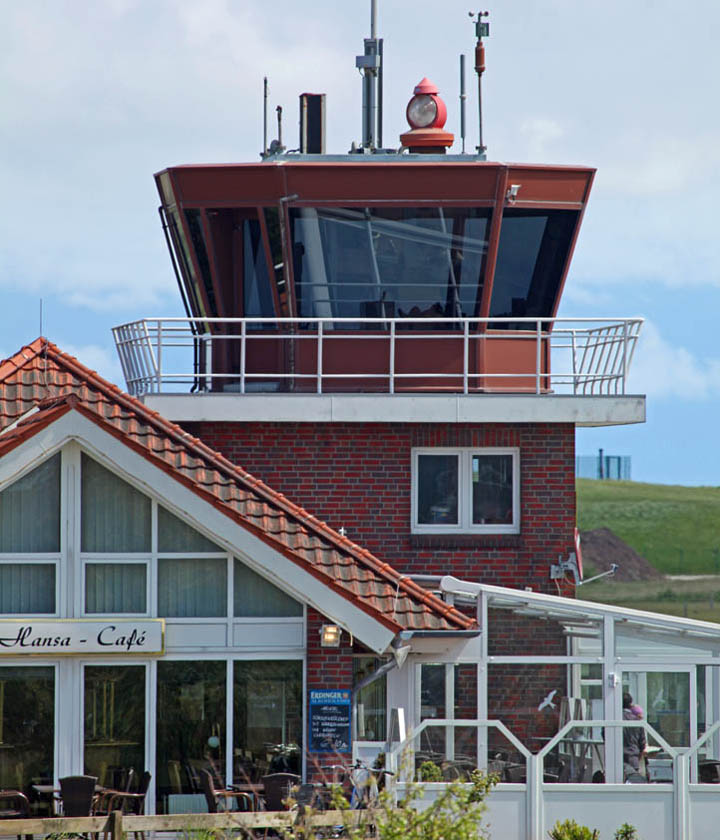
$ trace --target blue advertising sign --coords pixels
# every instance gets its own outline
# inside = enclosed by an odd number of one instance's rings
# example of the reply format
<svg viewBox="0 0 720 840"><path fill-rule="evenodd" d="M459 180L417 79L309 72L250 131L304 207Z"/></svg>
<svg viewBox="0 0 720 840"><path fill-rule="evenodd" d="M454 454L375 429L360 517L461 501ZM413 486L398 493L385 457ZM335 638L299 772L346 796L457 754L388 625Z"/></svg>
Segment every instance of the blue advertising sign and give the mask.
<svg viewBox="0 0 720 840"><path fill-rule="evenodd" d="M309 751L321 753L345 753L350 752L351 735L351 692L347 690L311 690L309 700Z"/></svg>

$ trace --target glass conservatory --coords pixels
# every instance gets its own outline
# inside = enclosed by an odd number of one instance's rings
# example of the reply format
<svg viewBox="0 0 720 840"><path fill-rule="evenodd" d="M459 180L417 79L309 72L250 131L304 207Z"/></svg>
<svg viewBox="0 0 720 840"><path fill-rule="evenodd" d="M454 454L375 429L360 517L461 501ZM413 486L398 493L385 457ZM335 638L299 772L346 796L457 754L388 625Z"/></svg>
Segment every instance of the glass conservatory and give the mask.
<svg viewBox="0 0 720 840"><path fill-rule="evenodd" d="M720 625L560 597L473 583L447 576L427 584L459 607L477 610L480 633L471 645L465 639L462 650L410 655L404 667L388 674L388 694L394 696L393 681L403 684L414 698L414 708L392 710L386 765L397 774L396 788L400 792L412 779L426 781L425 797L445 782L465 780L476 766L497 774L500 782L490 798L490 808L509 836L543 838L556 820L572 817L611 833L625 820L639 827L641 835L672 838L701 836L714 819L720 782Z"/></svg>

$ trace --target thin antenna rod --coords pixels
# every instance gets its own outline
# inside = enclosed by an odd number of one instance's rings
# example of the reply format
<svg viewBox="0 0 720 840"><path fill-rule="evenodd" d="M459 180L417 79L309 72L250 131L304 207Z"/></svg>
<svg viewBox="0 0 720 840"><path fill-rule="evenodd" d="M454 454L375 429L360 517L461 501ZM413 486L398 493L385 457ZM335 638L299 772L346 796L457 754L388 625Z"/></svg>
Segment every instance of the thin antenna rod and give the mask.
<svg viewBox="0 0 720 840"><path fill-rule="evenodd" d="M265 157L268 153L268 142L267 138L268 136L267 132L268 130L267 126L268 108L268 80L266 75L263 80L263 151L262 156Z"/></svg>
<svg viewBox="0 0 720 840"><path fill-rule="evenodd" d="M482 11L477 13L477 18L475 25L477 40L475 50L475 69L478 79L478 113L479 135L479 144L477 147L478 154L482 155L486 152L486 147L483 142L482 101L482 75L485 70L485 57L484 46L482 38L489 36L489 23L482 20L485 17L489 16L489 11ZM471 11L470 18L475 17Z"/></svg>
<svg viewBox="0 0 720 840"><path fill-rule="evenodd" d="M383 131L383 66L384 62L383 57L383 40L381 37L378 42L379 68L378 66L377 84L378 88L377 93L377 142L378 148L382 149L383 145L382 135Z"/></svg>
<svg viewBox="0 0 720 840"><path fill-rule="evenodd" d="M466 131L466 104L467 96L465 86L465 55L461 53L460 58L460 131L462 146L461 150L462 154L466 153L465 145Z"/></svg>
<svg viewBox="0 0 720 840"><path fill-rule="evenodd" d="M371 18L370 25L371 33L370 37L364 39L364 54L356 57L356 66L361 72L363 77L362 114L362 149L371 152L377 148L380 143L382 120L382 39L376 38L377 28L377 0L371 0Z"/></svg>
<svg viewBox="0 0 720 840"><path fill-rule="evenodd" d="M43 300L44 299L40 298L39 303L39 335L43 337Z"/></svg>

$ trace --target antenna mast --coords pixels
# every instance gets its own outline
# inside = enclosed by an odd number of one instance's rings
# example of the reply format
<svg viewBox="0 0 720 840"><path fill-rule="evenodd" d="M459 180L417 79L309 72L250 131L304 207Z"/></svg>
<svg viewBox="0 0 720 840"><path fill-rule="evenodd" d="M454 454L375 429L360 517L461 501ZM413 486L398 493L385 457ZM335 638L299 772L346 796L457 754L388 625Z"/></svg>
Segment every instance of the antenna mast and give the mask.
<svg viewBox="0 0 720 840"><path fill-rule="evenodd" d="M479 131L479 144L477 147L478 154L483 155L487 148L483 142L482 107L482 75L485 69L485 58L484 45L482 39L484 37L489 37L489 22L483 21L482 19L489 16L489 11L482 11L477 13L477 19L475 22L475 27L477 38L475 50L475 69L478 79L478 109ZM469 17L474 18L475 14L471 12Z"/></svg>
<svg viewBox="0 0 720 840"><path fill-rule="evenodd" d="M362 124L362 150L372 151L382 145L382 118L383 96L382 87L383 77L382 70L383 40L377 38L377 0L371 0L371 27L370 38L364 39L364 55L356 57L356 66L363 75Z"/></svg>
<svg viewBox="0 0 720 840"><path fill-rule="evenodd" d="M268 80L266 75L263 80L263 147L262 158L266 157L268 153L267 129L268 105Z"/></svg>
<svg viewBox="0 0 720 840"><path fill-rule="evenodd" d="M460 131L462 145L461 152L465 155L466 121L466 102L467 96L465 88L465 55L461 53L460 58Z"/></svg>

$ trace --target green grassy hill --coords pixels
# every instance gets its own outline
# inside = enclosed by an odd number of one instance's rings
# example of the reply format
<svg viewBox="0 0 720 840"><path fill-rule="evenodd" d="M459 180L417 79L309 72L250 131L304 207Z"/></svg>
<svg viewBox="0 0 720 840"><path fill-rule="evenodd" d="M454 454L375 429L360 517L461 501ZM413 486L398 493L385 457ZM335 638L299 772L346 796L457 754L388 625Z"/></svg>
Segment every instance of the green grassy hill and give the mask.
<svg viewBox="0 0 720 840"><path fill-rule="evenodd" d="M579 479L577 484L578 526L581 531L607 526L664 574L720 574L720 487L693 487Z"/></svg>

